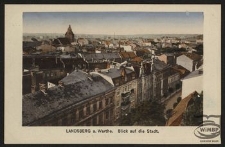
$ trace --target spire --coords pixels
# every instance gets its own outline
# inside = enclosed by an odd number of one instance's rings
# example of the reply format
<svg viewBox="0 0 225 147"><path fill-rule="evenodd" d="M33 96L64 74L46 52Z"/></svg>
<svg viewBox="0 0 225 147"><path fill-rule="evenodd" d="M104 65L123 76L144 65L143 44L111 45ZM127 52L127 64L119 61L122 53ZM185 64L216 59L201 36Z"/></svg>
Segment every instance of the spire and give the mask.
<svg viewBox="0 0 225 147"><path fill-rule="evenodd" d="M69 42L74 42L74 34L72 30L71 25L70 24L69 26L66 33L65 34L65 38L67 38L71 41Z"/></svg>
<svg viewBox="0 0 225 147"><path fill-rule="evenodd" d="M73 31L72 30L71 25L70 24L67 31L68 33Z"/></svg>

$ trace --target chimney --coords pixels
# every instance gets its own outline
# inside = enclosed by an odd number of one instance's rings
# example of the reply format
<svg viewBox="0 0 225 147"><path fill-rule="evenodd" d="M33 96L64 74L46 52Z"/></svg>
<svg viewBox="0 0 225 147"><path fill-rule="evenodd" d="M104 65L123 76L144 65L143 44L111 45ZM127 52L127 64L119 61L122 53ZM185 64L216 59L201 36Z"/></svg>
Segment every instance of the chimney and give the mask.
<svg viewBox="0 0 225 147"><path fill-rule="evenodd" d="M64 83L61 81L59 81L58 84L59 87L64 87Z"/></svg>
<svg viewBox="0 0 225 147"><path fill-rule="evenodd" d="M42 93L46 96L47 95L46 90L46 84L40 83L39 84L39 88L41 92L44 92Z"/></svg>

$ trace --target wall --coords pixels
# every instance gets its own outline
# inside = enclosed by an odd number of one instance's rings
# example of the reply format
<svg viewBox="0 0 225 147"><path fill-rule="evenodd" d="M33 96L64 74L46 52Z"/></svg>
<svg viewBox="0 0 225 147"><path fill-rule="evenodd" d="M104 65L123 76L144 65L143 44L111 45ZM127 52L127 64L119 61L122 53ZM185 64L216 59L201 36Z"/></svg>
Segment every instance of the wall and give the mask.
<svg viewBox="0 0 225 147"><path fill-rule="evenodd" d="M187 79L182 80L182 99L189 95L191 93L195 91L198 91L196 92L201 93L203 90L203 75L201 75L199 76Z"/></svg>
<svg viewBox="0 0 225 147"><path fill-rule="evenodd" d="M177 57L176 63L179 65L183 66L185 68L191 72L192 70L193 72L193 61L189 58L184 55L180 55L182 56Z"/></svg>

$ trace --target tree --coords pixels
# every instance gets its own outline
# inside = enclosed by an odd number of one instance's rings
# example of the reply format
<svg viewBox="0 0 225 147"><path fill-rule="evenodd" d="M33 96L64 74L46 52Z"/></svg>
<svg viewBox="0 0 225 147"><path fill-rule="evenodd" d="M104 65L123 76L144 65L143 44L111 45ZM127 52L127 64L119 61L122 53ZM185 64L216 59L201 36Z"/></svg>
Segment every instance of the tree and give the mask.
<svg viewBox="0 0 225 147"><path fill-rule="evenodd" d="M173 110L178 104L176 101L173 105Z"/></svg>
<svg viewBox="0 0 225 147"><path fill-rule="evenodd" d="M177 103L179 103L181 101L181 97L178 97L177 99Z"/></svg>
<svg viewBox="0 0 225 147"><path fill-rule="evenodd" d="M180 89L181 86L180 83L177 83L176 86L176 90Z"/></svg>
<svg viewBox="0 0 225 147"><path fill-rule="evenodd" d="M201 124L203 120L203 91L201 94L197 94L193 99L192 97L193 101L191 101L191 104L189 100L189 104L183 116L183 118L182 125L187 126L197 126Z"/></svg>
<svg viewBox="0 0 225 147"><path fill-rule="evenodd" d="M166 112L166 116L168 120L172 115L172 111L174 111L172 109L168 109Z"/></svg>
<svg viewBox="0 0 225 147"><path fill-rule="evenodd" d="M165 106L162 104L158 102L154 101L153 102L147 101L145 101L131 111L127 116L123 116L122 118L121 125L132 125L147 126L164 126L166 122L165 118L164 117L164 110Z"/></svg>

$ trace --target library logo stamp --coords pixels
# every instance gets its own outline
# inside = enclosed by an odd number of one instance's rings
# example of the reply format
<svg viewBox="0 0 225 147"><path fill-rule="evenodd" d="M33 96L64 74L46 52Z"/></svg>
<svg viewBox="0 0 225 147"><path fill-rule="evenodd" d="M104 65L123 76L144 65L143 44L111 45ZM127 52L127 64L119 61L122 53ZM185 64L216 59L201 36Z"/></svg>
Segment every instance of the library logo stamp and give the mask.
<svg viewBox="0 0 225 147"><path fill-rule="evenodd" d="M199 138L202 139L212 139L220 135L221 131L220 124L220 115L204 115L202 116L207 118L207 120L203 121L203 123L197 127L194 131L194 135ZM215 119L219 119L218 123Z"/></svg>

